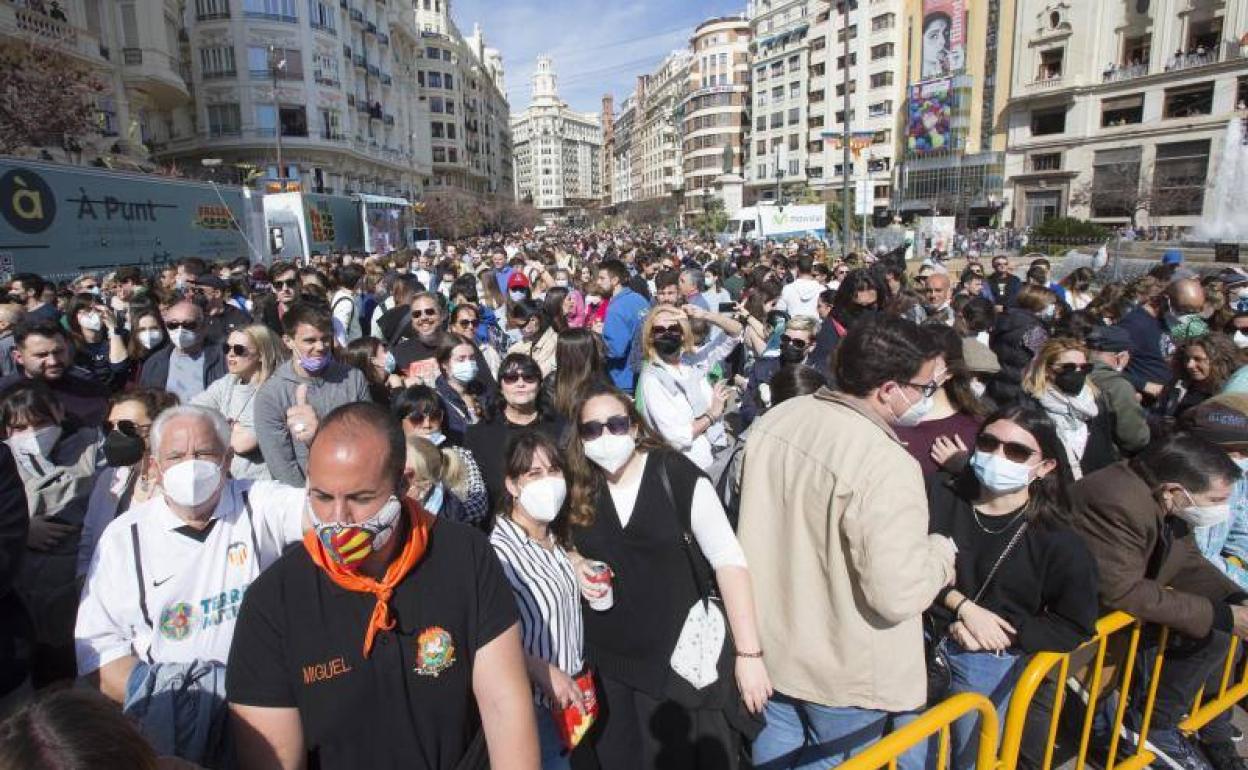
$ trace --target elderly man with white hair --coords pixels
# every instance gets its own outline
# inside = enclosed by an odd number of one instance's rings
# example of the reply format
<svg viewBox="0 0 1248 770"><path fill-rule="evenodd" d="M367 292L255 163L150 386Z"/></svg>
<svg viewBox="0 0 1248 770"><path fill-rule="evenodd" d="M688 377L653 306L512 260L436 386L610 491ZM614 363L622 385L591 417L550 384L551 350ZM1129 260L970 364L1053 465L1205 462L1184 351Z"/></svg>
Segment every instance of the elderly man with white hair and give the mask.
<svg viewBox="0 0 1248 770"><path fill-rule="evenodd" d="M213 744L221 733L210 723L187 729L182 720L191 713L197 723L208 715L224 724L224 711L178 706L189 684L215 689L214 704L224 705L223 675L238 612L249 584L280 556L285 546L302 539L306 491L276 483L229 479L227 473L231 458L229 427L220 413L199 406L181 406L162 412L150 430L152 472L161 492L119 516L105 528L87 575L77 616L75 642L79 673L141 722L149 739L166 730L170 739L194 735L202 746L166 745L157 748L199 762L222 748ZM158 699L154 696L167 689L178 691L178 697Z"/></svg>

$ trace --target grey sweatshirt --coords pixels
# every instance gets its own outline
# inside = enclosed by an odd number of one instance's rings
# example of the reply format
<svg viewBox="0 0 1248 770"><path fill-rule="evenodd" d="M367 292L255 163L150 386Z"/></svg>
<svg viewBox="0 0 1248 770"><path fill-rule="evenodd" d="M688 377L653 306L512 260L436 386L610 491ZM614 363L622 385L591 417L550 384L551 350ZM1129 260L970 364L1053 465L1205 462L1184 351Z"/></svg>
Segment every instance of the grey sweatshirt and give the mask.
<svg viewBox="0 0 1248 770"><path fill-rule="evenodd" d="M366 378L359 370L333 360L318 377L304 378L295 373L291 362L287 361L279 366L275 373L261 386L255 397L254 410L255 427L261 451L272 478L292 486L302 487L306 484L305 475L308 457L308 444L293 438L286 423L286 412L295 402L296 389L301 384L308 384L307 400L320 421L335 408L345 404L371 400Z"/></svg>

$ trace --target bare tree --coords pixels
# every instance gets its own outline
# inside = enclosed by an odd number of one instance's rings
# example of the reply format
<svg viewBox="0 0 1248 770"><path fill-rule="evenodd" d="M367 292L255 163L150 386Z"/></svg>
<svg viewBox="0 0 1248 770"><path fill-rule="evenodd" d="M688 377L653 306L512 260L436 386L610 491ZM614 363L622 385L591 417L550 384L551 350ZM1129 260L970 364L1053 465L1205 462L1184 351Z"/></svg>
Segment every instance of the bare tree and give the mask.
<svg viewBox="0 0 1248 770"><path fill-rule="evenodd" d="M86 65L56 49L23 42L0 45L0 152L12 153L23 147L60 146L92 132L95 120L95 99L105 88Z"/></svg>
<svg viewBox="0 0 1248 770"><path fill-rule="evenodd" d="M1126 217L1133 226L1137 223L1138 216L1150 210L1151 174L1142 170L1140 162L1123 162L1096 166L1091 180L1073 187L1070 194L1070 204L1088 208L1091 218L1100 218Z"/></svg>

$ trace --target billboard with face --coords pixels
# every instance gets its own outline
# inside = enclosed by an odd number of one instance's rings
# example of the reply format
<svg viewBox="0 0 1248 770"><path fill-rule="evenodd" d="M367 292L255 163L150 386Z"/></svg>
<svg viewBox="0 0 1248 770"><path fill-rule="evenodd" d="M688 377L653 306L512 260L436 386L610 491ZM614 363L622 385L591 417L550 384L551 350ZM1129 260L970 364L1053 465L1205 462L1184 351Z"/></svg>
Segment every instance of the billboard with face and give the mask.
<svg viewBox="0 0 1248 770"><path fill-rule="evenodd" d="M945 77L962 71L965 65L965 0L924 0L923 9L921 80Z"/></svg>

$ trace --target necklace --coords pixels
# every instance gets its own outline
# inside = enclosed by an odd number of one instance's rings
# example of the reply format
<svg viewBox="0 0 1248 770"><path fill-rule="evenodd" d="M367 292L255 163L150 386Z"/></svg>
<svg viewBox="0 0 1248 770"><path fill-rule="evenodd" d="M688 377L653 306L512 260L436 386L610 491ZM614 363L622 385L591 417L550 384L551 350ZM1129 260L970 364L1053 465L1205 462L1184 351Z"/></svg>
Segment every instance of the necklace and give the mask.
<svg viewBox="0 0 1248 770"><path fill-rule="evenodd" d="M1014 524L1023 514L1025 506L1021 507L1009 517L1009 521L1004 526L999 529L991 529L984 525L980 517L979 511L972 505L972 512L977 526L984 532L991 535L995 535L1000 534L1010 529Z"/></svg>

